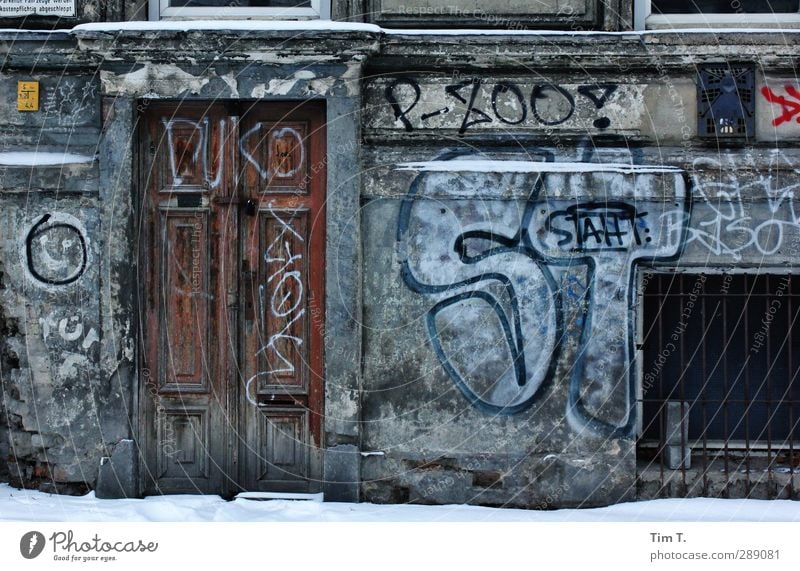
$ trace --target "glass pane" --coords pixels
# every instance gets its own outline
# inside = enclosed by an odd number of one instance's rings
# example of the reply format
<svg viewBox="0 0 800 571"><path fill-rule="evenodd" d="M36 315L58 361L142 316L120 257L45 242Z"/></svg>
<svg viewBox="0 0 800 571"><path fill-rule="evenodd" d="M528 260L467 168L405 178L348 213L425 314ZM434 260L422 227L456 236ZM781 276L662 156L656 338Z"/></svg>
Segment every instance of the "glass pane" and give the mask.
<svg viewBox="0 0 800 571"><path fill-rule="evenodd" d="M227 7L231 8L240 7L286 8L306 8L311 7L311 0L170 0L170 7Z"/></svg>
<svg viewBox="0 0 800 571"><path fill-rule="evenodd" d="M792 13L800 11L800 0L651 0L652 14L687 14L710 13L727 14L752 13Z"/></svg>

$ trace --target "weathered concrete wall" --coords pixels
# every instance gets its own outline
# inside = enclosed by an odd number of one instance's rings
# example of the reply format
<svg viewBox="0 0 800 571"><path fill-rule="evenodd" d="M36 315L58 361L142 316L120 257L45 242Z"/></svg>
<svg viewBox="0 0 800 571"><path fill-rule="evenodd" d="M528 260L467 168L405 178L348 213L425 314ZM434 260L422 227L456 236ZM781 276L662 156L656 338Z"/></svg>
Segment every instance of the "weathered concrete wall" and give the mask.
<svg viewBox="0 0 800 571"><path fill-rule="evenodd" d="M364 190L369 200L364 210L365 246L365 448L385 453L364 459L365 497L379 502L399 498L427 502L473 502L520 505L592 505L631 497L633 490L633 388L629 374L628 313L632 266L637 259L672 258L679 249L659 222L663 213L686 207L684 179L679 171L623 170L590 164L590 173L573 164L497 162L490 165L455 159L402 167L374 168ZM526 159L526 155L495 157L484 158ZM552 160L552 152L540 156Z"/></svg>
<svg viewBox="0 0 800 571"><path fill-rule="evenodd" d="M0 182L3 204L0 249L4 266L3 309L5 320L2 376L5 413L8 421L11 482L72 491L93 485L100 456L109 455L117 441L130 435L129 408L130 379L113 375L120 360L108 355L109 345L115 343L104 334L112 315L111 300L101 296L102 283L119 289L119 281L108 283L108 273L114 268L115 256L103 250L105 232L121 230L109 225L114 196L104 184L97 154L101 139L101 103L97 81L92 75L44 73L3 76L3 129L8 135L3 142ZM14 107L17 77L41 82L41 112L19 113ZM118 220L125 235L125 218ZM120 242L118 248L124 250L126 242ZM114 303L120 302L116 291Z"/></svg>
<svg viewBox="0 0 800 571"><path fill-rule="evenodd" d="M364 450L362 494L370 501L459 502L546 507L604 504L635 496L636 400L641 381L635 363L636 269L657 267L671 271L782 271L795 265L799 234L794 199L800 169L793 98L798 89L775 50L764 47L756 77L756 133L748 142L733 142L720 149L698 135L695 64L718 61L734 48L732 38L710 50L698 37L637 40L618 35L615 46L598 37L590 56L575 38L528 44L532 57L520 46L477 37L471 42L408 35L405 43L395 35L373 64L374 79L365 82L364 245ZM667 174L609 175L603 162L681 169L681 183ZM467 158L541 162L541 172L530 174L522 163L470 168ZM739 51L759 49L742 39ZM392 75L405 57L405 71Z"/></svg>

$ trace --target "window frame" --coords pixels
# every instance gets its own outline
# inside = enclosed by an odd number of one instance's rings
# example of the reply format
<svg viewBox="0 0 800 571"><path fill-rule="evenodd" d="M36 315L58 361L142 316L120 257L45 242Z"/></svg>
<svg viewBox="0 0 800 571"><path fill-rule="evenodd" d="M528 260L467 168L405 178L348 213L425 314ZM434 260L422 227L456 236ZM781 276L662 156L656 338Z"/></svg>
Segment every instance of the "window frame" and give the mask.
<svg viewBox="0 0 800 571"><path fill-rule="evenodd" d="M657 15L651 14L651 0L634 0L634 30L639 31L658 29L703 28L774 28L789 29L800 28L800 11L796 13L749 13L727 14L722 13Z"/></svg>
<svg viewBox="0 0 800 571"><path fill-rule="evenodd" d="M149 5L149 20L154 21L162 20L199 19L221 20L228 19L310 19L329 20L331 0L310 0L312 7L304 8L248 7L178 7L170 6L170 0L150 0Z"/></svg>

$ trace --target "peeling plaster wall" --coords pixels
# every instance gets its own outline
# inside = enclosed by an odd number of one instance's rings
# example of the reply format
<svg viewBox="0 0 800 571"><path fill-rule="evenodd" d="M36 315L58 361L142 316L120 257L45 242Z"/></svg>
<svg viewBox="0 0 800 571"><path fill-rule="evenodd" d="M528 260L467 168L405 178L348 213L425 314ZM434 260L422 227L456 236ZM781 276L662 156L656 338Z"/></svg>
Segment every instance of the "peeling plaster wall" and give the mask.
<svg viewBox="0 0 800 571"><path fill-rule="evenodd" d="M91 75L60 76L43 72L28 78L39 80L42 90L42 112L23 114L10 107L15 102L15 82L4 80L3 129L9 136L3 140L4 165L0 170L3 209L0 218L0 255L5 269L0 299L4 314L2 376L4 414L9 428L3 456L9 458L8 475L12 483L61 491L81 491L94 484L99 457L108 455L118 440L129 435L129 381L111 376L117 360L108 358L107 320L115 309L100 294L115 259L104 250L104 228L108 231L112 202L101 182L103 177L96 154L100 145L101 104L97 83ZM14 164L14 152L47 159L47 164Z"/></svg>
<svg viewBox="0 0 800 571"><path fill-rule="evenodd" d="M365 81L364 238L364 358L363 427L362 497L374 502L473 503L543 508L600 505L637 497L635 400L640 381L634 362L637 268L656 267L666 271L791 271L797 263L800 229L795 196L800 180L800 160L790 98L795 81L766 66L756 73L756 130L754 139L718 150L698 138L696 76L681 71L666 53L641 68L635 57L604 60L602 49L594 60L571 57L592 69L579 69L557 58L569 49L542 47L533 63L512 48L492 60L486 45L471 51L421 38L419 52L398 42L373 62L375 79ZM681 184L667 174L626 176L602 174L604 162L681 169ZM400 57L427 51L430 69L419 59L420 72L391 73ZM545 174L527 172L517 163L469 169L469 160L535 161ZM769 100L766 89L785 99L785 105ZM468 64L452 65L456 50Z"/></svg>

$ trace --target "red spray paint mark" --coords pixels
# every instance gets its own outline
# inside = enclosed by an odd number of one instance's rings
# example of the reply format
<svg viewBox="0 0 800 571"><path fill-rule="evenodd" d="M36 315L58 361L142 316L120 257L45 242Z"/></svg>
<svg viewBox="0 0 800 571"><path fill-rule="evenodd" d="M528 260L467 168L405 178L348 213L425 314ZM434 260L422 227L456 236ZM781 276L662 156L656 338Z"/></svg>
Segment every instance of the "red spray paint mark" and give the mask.
<svg viewBox="0 0 800 571"><path fill-rule="evenodd" d="M772 103L780 105L782 109L782 114L775 118L772 123L774 127L790 121L797 115L797 122L800 123L800 91L792 85L785 85L784 88L787 94L798 101L793 101L784 96L775 94L769 87L763 86L761 91L766 100Z"/></svg>

